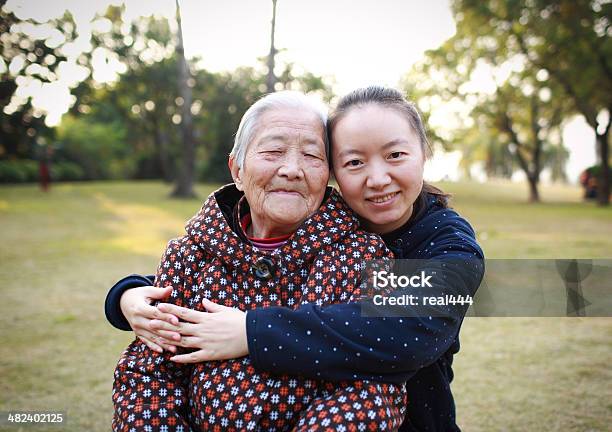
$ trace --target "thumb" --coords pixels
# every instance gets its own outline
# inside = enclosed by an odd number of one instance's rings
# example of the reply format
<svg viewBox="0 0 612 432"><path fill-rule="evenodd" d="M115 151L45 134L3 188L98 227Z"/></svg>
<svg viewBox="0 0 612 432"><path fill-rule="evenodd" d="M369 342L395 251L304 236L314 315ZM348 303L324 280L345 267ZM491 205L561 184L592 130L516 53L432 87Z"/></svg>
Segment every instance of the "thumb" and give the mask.
<svg viewBox="0 0 612 432"><path fill-rule="evenodd" d="M172 291L172 286L166 286L168 287L160 288L152 288L149 297L153 299L164 299L170 295Z"/></svg>
<svg viewBox="0 0 612 432"><path fill-rule="evenodd" d="M205 298L202 302L206 310L213 313L218 312L220 312L227 307L224 307L226 306L220 305Z"/></svg>

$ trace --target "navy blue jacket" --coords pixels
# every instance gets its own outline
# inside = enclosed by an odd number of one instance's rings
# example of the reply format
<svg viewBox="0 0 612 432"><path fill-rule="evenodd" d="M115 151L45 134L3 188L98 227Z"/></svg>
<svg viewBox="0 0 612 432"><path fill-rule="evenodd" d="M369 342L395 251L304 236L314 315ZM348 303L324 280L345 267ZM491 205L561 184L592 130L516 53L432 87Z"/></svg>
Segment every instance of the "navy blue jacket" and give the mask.
<svg viewBox="0 0 612 432"><path fill-rule="evenodd" d="M458 334L464 315L370 318L362 317L360 303L327 305L322 307L309 304L294 310L282 307L263 308L247 311L247 334L252 364L259 369L333 380L354 379L369 379L398 383L406 382L409 401L406 420L399 431L457 431L454 402L450 387L453 376L452 366L453 356L459 349ZM415 205L413 217L401 228L382 237L397 259L449 261L448 286L434 285L436 292L451 292L457 295L474 295L484 274L483 252L475 240L475 234L468 222L451 209L445 208L436 196L423 193ZM106 299L106 315L111 324L121 329L131 330L119 308L119 300L125 289L150 284L145 277L130 276L112 287ZM273 347L283 346L283 355L279 355ZM464 263L459 271L452 266L458 262Z"/></svg>

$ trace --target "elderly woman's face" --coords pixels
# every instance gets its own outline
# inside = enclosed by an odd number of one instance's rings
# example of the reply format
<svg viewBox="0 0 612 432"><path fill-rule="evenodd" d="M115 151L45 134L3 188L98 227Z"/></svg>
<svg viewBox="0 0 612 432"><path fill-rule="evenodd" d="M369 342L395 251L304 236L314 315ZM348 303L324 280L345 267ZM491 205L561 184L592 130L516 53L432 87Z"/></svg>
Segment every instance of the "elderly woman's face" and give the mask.
<svg viewBox="0 0 612 432"><path fill-rule="evenodd" d="M265 112L260 119L255 135L248 146L244 164L242 169L232 166L232 173L237 187L244 192L251 210L253 234L256 237L272 237L293 232L301 223L317 210L323 199L329 176L329 170L325 150L323 124L315 113L307 110L291 109L279 109Z"/></svg>

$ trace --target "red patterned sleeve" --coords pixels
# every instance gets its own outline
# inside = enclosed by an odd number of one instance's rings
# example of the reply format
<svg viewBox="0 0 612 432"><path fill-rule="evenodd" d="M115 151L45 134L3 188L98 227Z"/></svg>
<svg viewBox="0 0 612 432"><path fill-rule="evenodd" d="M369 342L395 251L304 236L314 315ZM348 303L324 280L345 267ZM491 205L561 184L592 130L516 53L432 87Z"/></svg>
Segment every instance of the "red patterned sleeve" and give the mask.
<svg viewBox="0 0 612 432"><path fill-rule="evenodd" d="M187 420L188 406L188 384L192 366L175 363L169 360L173 353L158 353L150 349L140 340L136 338L123 353L114 372L113 394L114 414L112 425L112 431L179 431L188 432L190 428ZM173 240L168 243L157 272L155 286L160 287L172 286L173 290L169 302L182 303L180 299L184 298L184 286L185 274L180 240Z"/></svg>

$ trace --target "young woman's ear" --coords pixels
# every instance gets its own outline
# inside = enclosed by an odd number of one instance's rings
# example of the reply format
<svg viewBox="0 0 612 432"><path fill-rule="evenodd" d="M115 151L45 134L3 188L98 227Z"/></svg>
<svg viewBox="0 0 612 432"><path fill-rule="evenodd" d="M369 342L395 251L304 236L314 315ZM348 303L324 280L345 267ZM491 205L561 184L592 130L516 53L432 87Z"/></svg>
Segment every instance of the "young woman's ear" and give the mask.
<svg viewBox="0 0 612 432"><path fill-rule="evenodd" d="M243 190L242 180L241 179L241 170L238 165L238 164L234 158L230 156L228 160L228 166L234 182L238 190L241 191Z"/></svg>

